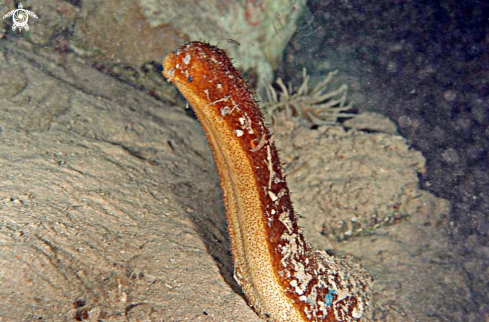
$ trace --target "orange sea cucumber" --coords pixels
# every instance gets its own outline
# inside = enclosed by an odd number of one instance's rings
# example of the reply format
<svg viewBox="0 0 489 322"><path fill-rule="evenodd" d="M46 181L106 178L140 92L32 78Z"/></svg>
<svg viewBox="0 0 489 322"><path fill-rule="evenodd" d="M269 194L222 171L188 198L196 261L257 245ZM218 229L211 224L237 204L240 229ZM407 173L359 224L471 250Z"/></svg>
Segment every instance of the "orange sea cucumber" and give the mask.
<svg viewBox="0 0 489 322"><path fill-rule="evenodd" d="M205 132L213 153L223 192L235 271L235 278L242 288L249 302L260 316L268 321L292 322L305 321L367 321L371 305L371 279L364 269L347 261L330 256L323 251L314 251L308 243L299 228L275 145L261 113L247 84L222 50L201 42L190 42L168 55L163 63L165 76L177 87L193 108Z"/></svg>

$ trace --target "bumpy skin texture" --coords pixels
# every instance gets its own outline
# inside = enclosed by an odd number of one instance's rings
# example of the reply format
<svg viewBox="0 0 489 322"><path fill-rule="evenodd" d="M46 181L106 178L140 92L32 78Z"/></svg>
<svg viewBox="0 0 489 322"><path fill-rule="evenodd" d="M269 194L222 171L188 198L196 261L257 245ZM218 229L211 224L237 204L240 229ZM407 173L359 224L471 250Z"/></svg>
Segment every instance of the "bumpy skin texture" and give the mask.
<svg viewBox="0 0 489 322"><path fill-rule="evenodd" d="M324 252L312 250L299 228L275 146L259 109L246 83L222 50L201 42L190 42L167 56L163 63L165 78L174 83L191 105L203 127L212 150L222 187L235 270L235 278L242 288L249 302L260 316L268 321L292 322L303 321L368 321L371 304L371 278L362 268L347 261L331 257Z"/></svg>

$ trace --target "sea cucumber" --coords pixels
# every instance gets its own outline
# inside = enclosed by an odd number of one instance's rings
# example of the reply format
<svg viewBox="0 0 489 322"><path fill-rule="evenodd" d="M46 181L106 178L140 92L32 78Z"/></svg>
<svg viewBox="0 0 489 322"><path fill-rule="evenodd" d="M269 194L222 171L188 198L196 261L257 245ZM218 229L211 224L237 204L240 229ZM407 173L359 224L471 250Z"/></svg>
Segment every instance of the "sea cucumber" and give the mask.
<svg viewBox="0 0 489 322"><path fill-rule="evenodd" d="M224 51L202 42L190 42L168 55L163 63L165 77L175 85L193 108L205 132L214 156L223 193L235 272L234 277L243 290L249 303L262 318L268 321L287 322L310 321L367 321L371 307L371 278L363 268L346 260L330 256L325 252L312 249L299 228L275 145L258 106L246 82L234 67Z"/></svg>

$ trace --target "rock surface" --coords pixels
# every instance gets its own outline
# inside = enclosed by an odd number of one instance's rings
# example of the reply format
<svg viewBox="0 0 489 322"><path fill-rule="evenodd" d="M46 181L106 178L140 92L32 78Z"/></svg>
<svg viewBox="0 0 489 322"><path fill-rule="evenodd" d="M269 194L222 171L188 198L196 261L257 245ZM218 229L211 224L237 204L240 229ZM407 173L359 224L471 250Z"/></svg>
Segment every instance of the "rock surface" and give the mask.
<svg viewBox="0 0 489 322"><path fill-rule="evenodd" d="M156 321L260 321L233 288L231 261L217 179L210 153L198 124L184 113L182 108L172 108L69 57L62 58L50 52L36 52L19 44L1 42L1 75L12 75L11 82L2 82L0 110L0 246L0 317L8 321L71 321L76 317L91 321L151 320Z"/></svg>
<svg viewBox="0 0 489 322"><path fill-rule="evenodd" d="M22 42L1 41L0 46L0 198L0 318L8 321L35 320L58 321L78 320L91 321L260 321L245 301L232 277L232 266L219 187L210 152L197 122L186 115L182 106L170 106L89 67L74 56L41 50ZM321 235L322 223L329 222L321 184L341 186L341 174L331 183L331 173L323 170L330 166L324 156L330 152L312 154L312 150L324 149L336 139L338 147L345 149L360 139L371 143L356 145L357 155L396 144L389 163L407 166L404 185L416 186L412 171L422 169L422 158L415 152L409 152L399 137L383 133L345 132L342 128L334 127L311 132L304 129L289 131L289 146L304 149L295 151L281 143L296 207L305 217L300 222L315 247L333 248L340 254L353 254L376 278L374 321L473 321L463 313L469 290L468 281L452 265L453 254L443 233L444 225L435 215L444 212L433 205L444 203L431 196L408 211L416 211L395 224L378 227L369 234L360 234L341 243ZM363 179L368 181L374 169L380 172L379 157L369 159ZM340 169L355 169L359 158L345 158ZM369 185L373 197L383 192L381 185ZM318 184L299 179L315 177ZM312 202L311 194L316 197L321 202Z"/></svg>
<svg viewBox="0 0 489 322"><path fill-rule="evenodd" d="M296 29L297 23L305 8L306 0L223 1L219 0L198 1L148 0L116 1L117 0L55 1L32 0L24 4L26 9L31 10L38 15L39 19L34 19L27 36L32 43L53 48L60 53L75 51L81 56L88 58L99 68L116 75L125 80L146 88L160 90L153 73L153 69L158 70L165 55L187 41L196 40L206 41L227 50L231 57L235 58L237 67L252 76L256 86L262 87L273 80L273 72L281 60L285 48ZM10 37L24 36L11 30L11 20L3 20L0 24L0 37L5 26ZM0 14L16 8L0 4Z"/></svg>

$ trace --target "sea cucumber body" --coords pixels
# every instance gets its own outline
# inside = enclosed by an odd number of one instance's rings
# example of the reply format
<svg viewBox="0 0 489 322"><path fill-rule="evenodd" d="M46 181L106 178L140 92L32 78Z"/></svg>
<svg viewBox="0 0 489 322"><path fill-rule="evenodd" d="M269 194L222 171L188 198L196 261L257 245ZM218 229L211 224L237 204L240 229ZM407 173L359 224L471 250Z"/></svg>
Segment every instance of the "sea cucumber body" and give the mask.
<svg viewBox="0 0 489 322"><path fill-rule="evenodd" d="M346 261L331 257L324 252L314 251L306 241L299 228L275 146L258 107L246 83L222 50L200 42L192 42L169 54L164 61L164 76L174 83L193 108L205 132L213 153L223 192L235 270L235 278L242 288L249 302L261 317L269 321L291 322L306 321L366 321L370 305L370 277L363 269Z"/></svg>

